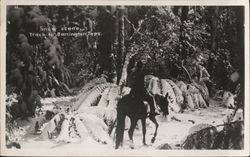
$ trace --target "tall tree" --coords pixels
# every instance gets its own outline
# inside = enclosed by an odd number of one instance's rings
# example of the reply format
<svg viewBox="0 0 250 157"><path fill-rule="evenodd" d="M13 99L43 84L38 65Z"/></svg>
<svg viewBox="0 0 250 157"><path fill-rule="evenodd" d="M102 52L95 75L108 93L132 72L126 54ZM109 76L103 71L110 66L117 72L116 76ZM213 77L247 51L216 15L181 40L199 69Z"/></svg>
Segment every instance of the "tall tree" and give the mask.
<svg viewBox="0 0 250 157"><path fill-rule="evenodd" d="M182 58L183 59L185 59L187 56L187 51L185 47L186 47L185 41L186 39L186 28L185 23L187 20L188 14L188 10L189 10L188 6L182 6L181 9L181 16L180 21L181 19L180 32L180 37L179 39L181 44L180 51Z"/></svg>
<svg viewBox="0 0 250 157"><path fill-rule="evenodd" d="M209 7L209 14L211 15L210 22L211 27L210 25L211 42L210 49L211 51L209 55L208 66L208 71L210 74L212 78L213 76L213 74L214 60L212 56L212 54L216 52L217 46L216 35L217 37L217 24L218 18L217 20L218 12L218 7L216 6L214 7Z"/></svg>
<svg viewBox="0 0 250 157"><path fill-rule="evenodd" d="M244 107L244 93L245 81L244 83L245 76L245 72L244 74L245 66L244 68L245 63L244 58L245 60L244 53L244 19L244 7L237 7L236 10L236 14L237 32L237 44L234 45L237 45L239 66L240 81L239 79L241 90L240 88L240 92L238 96L238 101L241 101L237 103L239 103L240 107Z"/></svg>
<svg viewBox="0 0 250 157"><path fill-rule="evenodd" d="M118 44L117 61L117 82L118 84L121 77L122 73L123 62L124 60L125 50L125 31L124 16L125 8L124 6L120 6L119 8L118 6L118 28L119 26L118 33Z"/></svg>
<svg viewBox="0 0 250 157"><path fill-rule="evenodd" d="M115 30L114 25L115 27L116 18L110 11L111 8L109 8L105 6L99 6L98 9L97 25L97 29L101 34L100 38L99 39L98 50L100 51L99 62L101 69L100 73L106 73L108 76L108 81L110 82L114 82L115 75L115 66L114 62L115 60L112 47L114 40L114 34Z"/></svg>

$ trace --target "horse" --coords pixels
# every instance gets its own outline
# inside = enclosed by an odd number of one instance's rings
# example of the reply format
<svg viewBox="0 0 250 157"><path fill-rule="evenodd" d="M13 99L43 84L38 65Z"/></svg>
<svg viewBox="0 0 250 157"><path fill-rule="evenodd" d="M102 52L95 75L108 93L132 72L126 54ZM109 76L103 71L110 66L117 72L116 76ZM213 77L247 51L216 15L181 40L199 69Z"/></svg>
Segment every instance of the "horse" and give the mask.
<svg viewBox="0 0 250 157"><path fill-rule="evenodd" d="M130 94L126 95L118 101L117 108L117 121L116 134L115 149L118 149L121 144L122 144L123 140L125 125L125 119L127 115L131 119L131 124L128 133L130 141L130 148L134 150L133 141L133 133L139 119L140 121L141 119L143 138L143 145L147 145L145 136L146 132L146 118L149 117L149 118L155 125L155 130L154 135L151 140L151 143L154 143L156 138L159 125L156 120L155 116L148 116L148 104L143 102L144 101L139 100L135 97ZM155 95L152 100L153 101L157 100L156 101L158 105L165 116L168 114L168 103L169 105L168 99L168 95L165 96Z"/></svg>

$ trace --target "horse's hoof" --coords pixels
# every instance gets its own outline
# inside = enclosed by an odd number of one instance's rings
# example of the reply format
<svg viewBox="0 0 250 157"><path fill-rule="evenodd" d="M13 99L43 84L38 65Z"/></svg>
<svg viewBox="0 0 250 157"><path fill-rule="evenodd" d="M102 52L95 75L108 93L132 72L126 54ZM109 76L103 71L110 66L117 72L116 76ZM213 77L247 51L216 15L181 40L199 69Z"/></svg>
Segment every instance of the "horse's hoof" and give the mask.
<svg viewBox="0 0 250 157"><path fill-rule="evenodd" d="M154 136L151 140L151 143L154 143L155 142L155 138Z"/></svg>
<svg viewBox="0 0 250 157"><path fill-rule="evenodd" d="M107 144L107 142L106 141L102 141L102 144Z"/></svg>
<svg viewBox="0 0 250 157"><path fill-rule="evenodd" d="M134 149L134 145L133 141L130 141L130 148L133 149Z"/></svg>

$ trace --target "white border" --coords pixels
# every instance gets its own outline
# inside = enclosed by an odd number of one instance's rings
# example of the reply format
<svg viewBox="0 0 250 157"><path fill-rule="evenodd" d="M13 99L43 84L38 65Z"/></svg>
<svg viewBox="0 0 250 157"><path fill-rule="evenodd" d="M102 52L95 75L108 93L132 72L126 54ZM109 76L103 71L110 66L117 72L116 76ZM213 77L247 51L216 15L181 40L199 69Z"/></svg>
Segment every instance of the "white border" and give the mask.
<svg viewBox="0 0 250 157"><path fill-rule="evenodd" d="M0 71L1 80L0 81L0 93L1 95L0 100L1 122L0 120L1 128L1 138L0 155L10 155L19 156L30 155L35 156L35 155L72 156L80 156L84 155L89 156L249 156L249 102L250 98L249 83L249 28L249 4L248 0L229 0L225 1L221 0L211 0L207 1L195 0L157 0L153 1L131 0L98 0L71 0L73 1L65 0L40 0L42 1L34 0L1 0L1 19L0 23L1 27L1 36ZM29 150L24 150L6 149L5 146L5 91L5 81L6 72L5 74L6 62L5 58L6 56L6 6L8 5L206 5L217 6L244 5L245 7L245 139L244 143L245 149L243 150L142 150L144 151L136 150L99 150L93 149L84 150L84 147L82 150L70 149L65 149L59 152L54 150L43 149Z"/></svg>
<svg viewBox="0 0 250 157"><path fill-rule="evenodd" d="M225 1L213 0L205 1L207 2L200 0L153 0L155 1L149 0L44 0L40 1L32 0L2 0L5 1L6 5L222 5L226 6L231 5L248 5L247 0L229 0Z"/></svg>

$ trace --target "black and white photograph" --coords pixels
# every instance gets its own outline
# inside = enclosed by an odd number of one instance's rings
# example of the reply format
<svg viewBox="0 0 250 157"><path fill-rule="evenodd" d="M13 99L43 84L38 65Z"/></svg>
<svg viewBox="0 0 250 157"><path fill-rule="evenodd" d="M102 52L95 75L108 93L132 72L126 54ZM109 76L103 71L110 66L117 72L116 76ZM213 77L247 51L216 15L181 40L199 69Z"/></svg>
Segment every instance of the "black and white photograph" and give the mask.
<svg viewBox="0 0 250 157"><path fill-rule="evenodd" d="M150 151L165 155L169 151L180 152L185 150L185 156L190 151L222 151L227 153L221 155L229 155L226 151L244 152L249 151L249 76L249 40L245 37L249 35L248 16L248 5L187 5L157 4L151 4L105 4L95 5L90 3L78 5L64 3L56 5L32 4L5 5L5 28L1 35L4 40L4 49L1 48L1 81L1 102L1 122L3 127L1 131L2 155L7 155L14 151L38 152L31 156L40 155L39 150L57 153L72 149L80 151L76 155L84 155L84 151L88 151L88 155L92 155L100 151L111 151L110 156L118 155L120 150L124 154L135 151L141 155L154 156ZM75 151L67 151L64 155L74 155Z"/></svg>

